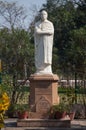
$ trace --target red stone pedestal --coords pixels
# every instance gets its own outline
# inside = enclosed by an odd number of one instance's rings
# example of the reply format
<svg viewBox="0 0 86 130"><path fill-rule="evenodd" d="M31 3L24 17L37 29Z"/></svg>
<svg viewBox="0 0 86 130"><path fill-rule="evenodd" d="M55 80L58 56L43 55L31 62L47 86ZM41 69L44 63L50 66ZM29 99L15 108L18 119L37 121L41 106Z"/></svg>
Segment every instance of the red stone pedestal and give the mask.
<svg viewBox="0 0 86 130"><path fill-rule="evenodd" d="M31 112L40 113L39 115L43 115L45 116L45 115L52 105L57 104L58 104L59 100L58 93L57 87L58 89L58 76L56 75L31 75L29 79L30 81L30 104ZM42 117L37 115L37 116L34 117L36 118L43 118L43 116ZM36 115L35 113L34 115Z"/></svg>

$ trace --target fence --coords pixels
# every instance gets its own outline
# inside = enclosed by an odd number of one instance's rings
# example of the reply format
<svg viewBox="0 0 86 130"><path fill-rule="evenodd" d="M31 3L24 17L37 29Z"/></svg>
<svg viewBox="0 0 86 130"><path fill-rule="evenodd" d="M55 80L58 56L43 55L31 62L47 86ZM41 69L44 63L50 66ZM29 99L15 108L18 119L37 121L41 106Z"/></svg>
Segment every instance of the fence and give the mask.
<svg viewBox="0 0 86 130"><path fill-rule="evenodd" d="M74 90L75 96L76 98L74 99L76 99L75 102L76 103L78 103L79 100L83 100L83 103L86 104L86 73L84 72L78 71L77 73L75 72L70 75L65 75L67 76L63 77L64 78L59 80L59 84L60 88L59 89L59 93L63 93L64 92L65 93L68 87L70 90L71 88ZM63 88L64 91L62 91Z"/></svg>

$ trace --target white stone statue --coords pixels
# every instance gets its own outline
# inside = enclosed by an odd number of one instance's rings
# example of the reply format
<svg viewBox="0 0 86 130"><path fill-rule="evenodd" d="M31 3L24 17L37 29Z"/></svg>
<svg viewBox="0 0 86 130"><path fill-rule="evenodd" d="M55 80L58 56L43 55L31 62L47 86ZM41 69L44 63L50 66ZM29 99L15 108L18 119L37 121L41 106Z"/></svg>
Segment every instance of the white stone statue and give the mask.
<svg viewBox="0 0 86 130"><path fill-rule="evenodd" d="M48 20L47 19L48 14L47 13L44 9L41 13L41 20L35 24L34 38L35 44L35 62L36 70L36 74L52 74L52 67L51 69L52 61L52 52L53 44L54 28L52 22L51 22Z"/></svg>

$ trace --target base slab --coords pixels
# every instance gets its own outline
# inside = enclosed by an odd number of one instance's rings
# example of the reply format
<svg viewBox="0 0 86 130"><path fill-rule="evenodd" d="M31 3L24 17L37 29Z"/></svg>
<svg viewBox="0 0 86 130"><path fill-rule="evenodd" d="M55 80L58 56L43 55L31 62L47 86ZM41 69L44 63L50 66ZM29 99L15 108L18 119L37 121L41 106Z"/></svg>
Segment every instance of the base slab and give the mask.
<svg viewBox="0 0 86 130"><path fill-rule="evenodd" d="M53 119L18 119L17 124L18 127L61 127L62 129L62 127L66 128L70 128L71 126L71 122L69 118L67 119L59 119L61 120Z"/></svg>

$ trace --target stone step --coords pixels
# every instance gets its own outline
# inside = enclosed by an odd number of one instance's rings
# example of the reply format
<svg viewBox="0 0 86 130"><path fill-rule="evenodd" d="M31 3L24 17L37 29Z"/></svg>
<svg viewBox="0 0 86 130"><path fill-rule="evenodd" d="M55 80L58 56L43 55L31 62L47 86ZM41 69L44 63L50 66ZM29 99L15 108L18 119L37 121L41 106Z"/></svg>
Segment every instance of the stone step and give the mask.
<svg viewBox="0 0 86 130"><path fill-rule="evenodd" d="M7 127L0 130L86 130L86 128L80 127L82 128L59 128L49 127L51 128L47 127Z"/></svg>
<svg viewBox="0 0 86 130"><path fill-rule="evenodd" d="M61 119L18 119L17 122L17 126L20 127L45 127L43 128L50 127L57 127L55 128L59 127L63 128L67 128L71 127L71 122L69 118L65 118Z"/></svg>

